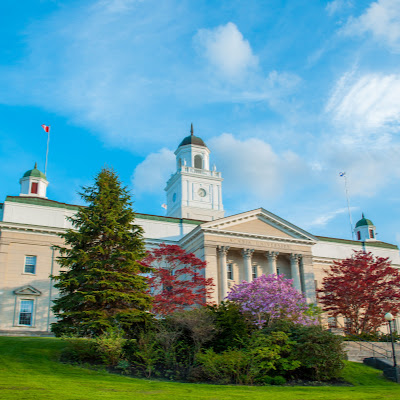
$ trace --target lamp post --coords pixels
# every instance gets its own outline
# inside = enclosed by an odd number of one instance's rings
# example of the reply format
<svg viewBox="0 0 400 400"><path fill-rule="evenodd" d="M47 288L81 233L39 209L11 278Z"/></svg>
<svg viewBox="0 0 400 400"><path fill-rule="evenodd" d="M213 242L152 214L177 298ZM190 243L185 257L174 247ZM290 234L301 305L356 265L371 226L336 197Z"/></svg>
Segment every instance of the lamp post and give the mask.
<svg viewBox="0 0 400 400"><path fill-rule="evenodd" d="M396 359L394 344L393 333L391 322L394 320L394 317L390 312L385 314L385 320L388 321L391 337L392 346L393 362L393 366L395 367L397 366Z"/></svg>

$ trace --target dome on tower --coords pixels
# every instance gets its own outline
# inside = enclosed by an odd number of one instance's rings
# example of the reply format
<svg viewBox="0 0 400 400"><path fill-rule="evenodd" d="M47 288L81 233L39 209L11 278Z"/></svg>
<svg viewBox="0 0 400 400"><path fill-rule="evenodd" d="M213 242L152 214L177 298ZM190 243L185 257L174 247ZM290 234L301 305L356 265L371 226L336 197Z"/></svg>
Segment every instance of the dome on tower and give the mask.
<svg viewBox="0 0 400 400"><path fill-rule="evenodd" d="M365 218L364 214L362 214L362 219L357 222L355 226L357 228L363 226L374 226L374 225L371 220Z"/></svg>
<svg viewBox="0 0 400 400"><path fill-rule="evenodd" d="M23 178L30 177L41 178L47 180L47 179L44 173L37 169L37 163L35 163L35 165L33 169L29 170L24 173Z"/></svg>
<svg viewBox="0 0 400 400"><path fill-rule="evenodd" d="M194 135L193 130L193 124L191 124L191 135L188 136L184 138L178 147L184 146L187 145L195 145L205 147L207 147L203 140L200 138Z"/></svg>

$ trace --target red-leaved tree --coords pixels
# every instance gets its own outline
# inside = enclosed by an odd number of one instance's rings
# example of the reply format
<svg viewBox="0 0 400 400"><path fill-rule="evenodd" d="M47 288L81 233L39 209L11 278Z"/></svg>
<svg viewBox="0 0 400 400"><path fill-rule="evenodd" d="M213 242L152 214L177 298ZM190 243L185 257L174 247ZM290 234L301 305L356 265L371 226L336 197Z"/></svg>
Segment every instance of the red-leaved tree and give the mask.
<svg viewBox="0 0 400 400"><path fill-rule="evenodd" d="M318 290L319 299L324 311L334 317L343 316L346 320L346 331L351 334L370 333L375 332L384 322L384 314L390 312L395 315L400 311L400 271L393 268L387 258L378 257L374 258L372 254L359 251L352 256L341 261L335 261L327 275L322 282L322 288Z"/></svg>
<svg viewBox="0 0 400 400"><path fill-rule="evenodd" d="M180 247L176 245L171 245L161 244L156 248L152 249L144 261L154 268L150 282L150 286L154 297L153 304L153 313L165 316L177 311L181 311L191 306L204 305L210 300L214 285L212 278L205 278L203 273L207 263L199 259L192 253L187 253Z"/></svg>

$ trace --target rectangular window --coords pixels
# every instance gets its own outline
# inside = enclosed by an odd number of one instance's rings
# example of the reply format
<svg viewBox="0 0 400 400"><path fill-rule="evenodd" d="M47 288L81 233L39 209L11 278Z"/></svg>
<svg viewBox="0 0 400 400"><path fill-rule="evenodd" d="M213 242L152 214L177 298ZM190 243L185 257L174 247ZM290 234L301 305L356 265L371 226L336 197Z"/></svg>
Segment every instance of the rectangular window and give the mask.
<svg viewBox="0 0 400 400"><path fill-rule="evenodd" d="M373 239L374 238L374 234L373 230L371 230L369 231L370 235L370 238Z"/></svg>
<svg viewBox="0 0 400 400"><path fill-rule="evenodd" d="M361 236L360 231L357 231L357 239L360 240L361 240Z"/></svg>
<svg viewBox="0 0 400 400"><path fill-rule="evenodd" d="M233 266L230 262L230 264L227 264L227 278L228 280L232 280L234 279L233 272Z"/></svg>
<svg viewBox="0 0 400 400"><path fill-rule="evenodd" d="M33 194L37 194L38 192L38 183L36 182L32 182L31 189L31 193Z"/></svg>
<svg viewBox="0 0 400 400"><path fill-rule="evenodd" d="M278 268L275 270L277 271L277 275L280 275L280 269Z"/></svg>
<svg viewBox="0 0 400 400"><path fill-rule="evenodd" d="M257 278L257 266L252 266L252 278L253 280Z"/></svg>
<svg viewBox="0 0 400 400"><path fill-rule="evenodd" d="M328 328L337 328L337 318L335 317L328 317Z"/></svg>
<svg viewBox="0 0 400 400"><path fill-rule="evenodd" d="M19 321L19 325L31 326L32 325L33 317L32 319L33 313L33 300L21 300L20 305Z"/></svg>
<svg viewBox="0 0 400 400"><path fill-rule="evenodd" d="M345 318L344 319L344 331L346 334L350 334L351 333L352 321L351 319Z"/></svg>
<svg viewBox="0 0 400 400"><path fill-rule="evenodd" d="M33 274L37 273L36 272L36 256L26 256L25 259L24 273Z"/></svg>

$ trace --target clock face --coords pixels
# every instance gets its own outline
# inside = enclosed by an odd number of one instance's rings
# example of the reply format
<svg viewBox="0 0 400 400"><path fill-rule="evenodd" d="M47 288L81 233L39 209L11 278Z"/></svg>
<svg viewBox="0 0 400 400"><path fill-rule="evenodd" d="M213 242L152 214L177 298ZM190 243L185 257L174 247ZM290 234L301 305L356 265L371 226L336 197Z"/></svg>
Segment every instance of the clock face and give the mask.
<svg viewBox="0 0 400 400"><path fill-rule="evenodd" d="M198 190L198 195L201 197L205 197L207 193L205 189L201 188Z"/></svg>
<svg viewBox="0 0 400 400"><path fill-rule="evenodd" d="M172 198L173 202L175 202L177 197L176 193L174 193Z"/></svg>

